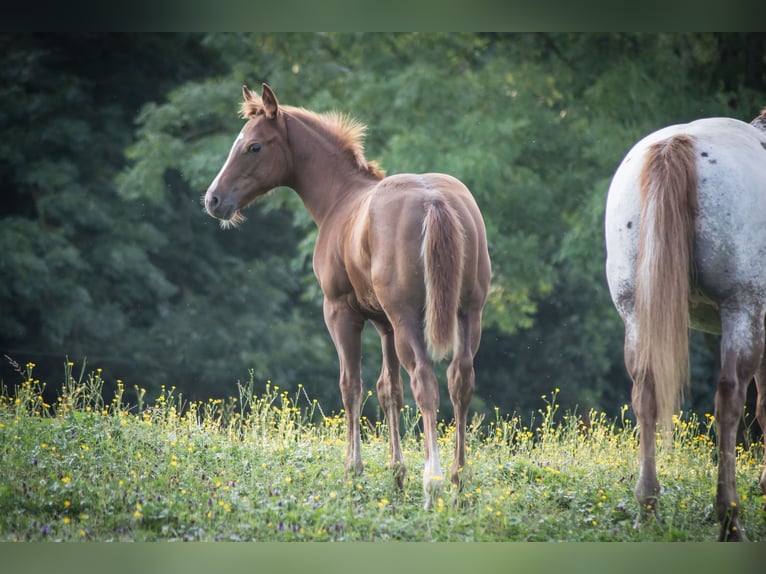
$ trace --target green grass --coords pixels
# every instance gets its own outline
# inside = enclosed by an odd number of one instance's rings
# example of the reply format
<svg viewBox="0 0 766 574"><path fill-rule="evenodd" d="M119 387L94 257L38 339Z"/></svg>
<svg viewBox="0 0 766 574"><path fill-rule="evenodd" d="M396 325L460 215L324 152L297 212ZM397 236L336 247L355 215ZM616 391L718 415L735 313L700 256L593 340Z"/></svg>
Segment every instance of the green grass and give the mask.
<svg viewBox="0 0 766 574"><path fill-rule="evenodd" d="M421 478L423 459L417 413L407 406L402 412L403 446L408 472L403 493L395 489L387 464L387 426L364 419L363 456L366 471L360 476L344 475L345 430L342 413L327 414L302 387L292 395L271 384L254 393L252 379L230 400L186 403L172 387L150 401L141 391L137 406L124 402L122 385L113 401L104 403L100 371L74 376L69 362L56 404L43 403L43 384L33 378L33 364L27 365L24 383L0 393L0 541L153 541L157 540L360 541L716 541L719 527L714 512L715 458L713 417L683 416L675 420L673 450L659 450L658 469L663 488L660 520L651 520L639 529L633 527L637 506L632 495L638 464L637 436L626 410L614 421L602 413L557 416L557 392L541 398L541 408L531 421L496 412L494 420L474 419L469 429L468 480L461 493L448 484L434 508L424 512ZM741 521L751 541L766 541L766 515L758 482L763 456L763 446L751 442L737 448L737 468L741 503ZM451 464L454 427L442 421L439 427L443 466Z"/></svg>

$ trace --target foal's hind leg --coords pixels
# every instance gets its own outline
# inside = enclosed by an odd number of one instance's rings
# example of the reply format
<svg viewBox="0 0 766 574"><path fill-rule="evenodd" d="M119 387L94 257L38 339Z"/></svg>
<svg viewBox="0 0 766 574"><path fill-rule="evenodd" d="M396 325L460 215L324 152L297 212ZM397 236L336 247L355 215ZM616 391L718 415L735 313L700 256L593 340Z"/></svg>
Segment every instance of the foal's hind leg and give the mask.
<svg viewBox="0 0 766 574"><path fill-rule="evenodd" d="M400 363L396 353L393 330L390 324L372 321L380 336L383 354L382 369L376 386L378 399L383 409L389 432L389 452L391 468L395 484L401 489L403 485L406 469L401 448L400 431L400 414L403 404L403 392L400 374Z"/></svg>
<svg viewBox="0 0 766 574"><path fill-rule="evenodd" d="M458 315L458 323L459 339L451 362L447 370L448 387L454 410L456 429L455 455L451 470L451 480L456 486L461 487L466 460L466 432L468 407L474 391L475 372L473 363L475 355L478 349L481 332L481 310Z"/></svg>
<svg viewBox="0 0 766 574"><path fill-rule="evenodd" d="M729 541L744 540L744 535L738 522L739 500L736 485L736 436L745 401L747 387L763 360L764 344L764 314L762 310L755 312L750 308L743 308L721 305L722 328L721 357L722 366L715 397L715 417L718 439L718 472L716 508L721 527L720 539Z"/></svg>
<svg viewBox="0 0 766 574"><path fill-rule="evenodd" d="M420 321L414 320L407 322L400 322L393 325L395 336L395 344L398 357L409 375L412 392L421 414L424 436L425 462L423 476L423 485L425 497L424 508L428 510L440 494L444 478L442 473L438 448L436 419L439 402L439 392L437 380L427 355L425 342ZM417 313L412 312L411 316L418 317Z"/></svg>

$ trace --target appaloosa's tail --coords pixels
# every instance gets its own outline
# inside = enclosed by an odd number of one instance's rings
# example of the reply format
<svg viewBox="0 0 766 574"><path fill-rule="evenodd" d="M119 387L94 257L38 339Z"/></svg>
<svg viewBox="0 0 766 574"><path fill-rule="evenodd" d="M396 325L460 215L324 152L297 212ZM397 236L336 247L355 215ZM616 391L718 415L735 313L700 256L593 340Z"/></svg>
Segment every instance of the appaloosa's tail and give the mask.
<svg viewBox="0 0 766 574"><path fill-rule="evenodd" d="M464 264L464 232L458 214L443 198L435 198L427 204L423 227L422 256L424 264L424 275L426 291L424 329L429 352L433 359L438 360L444 357L452 350L456 340L457 317Z"/></svg>
<svg viewBox="0 0 766 574"><path fill-rule="evenodd" d="M638 393L653 392L656 400L658 421L667 432L671 427L673 413L678 409L684 388L689 382L689 323L688 312L690 285L693 269L694 222L697 209L697 180L694 141L690 136L677 135L649 147L640 178L641 202L640 228L636 280L636 318L637 322L636 375L635 385Z"/></svg>

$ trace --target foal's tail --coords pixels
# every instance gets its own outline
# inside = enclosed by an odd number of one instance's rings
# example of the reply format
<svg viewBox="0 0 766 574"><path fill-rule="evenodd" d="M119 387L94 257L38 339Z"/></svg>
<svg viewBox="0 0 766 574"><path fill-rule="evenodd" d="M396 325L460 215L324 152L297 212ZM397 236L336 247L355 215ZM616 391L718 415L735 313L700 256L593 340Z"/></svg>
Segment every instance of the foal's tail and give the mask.
<svg viewBox="0 0 766 574"><path fill-rule="evenodd" d="M424 274L426 293L424 331L429 353L436 360L441 359L452 350L456 340L457 317L462 281L464 261L464 231L459 217L454 208L441 198L430 200L426 208L426 212L423 224L423 239L421 249L424 265Z"/></svg>
<svg viewBox="0 0 766 574"><path fill-rule="evenodd" d="M694 141L690 136L677 135L649 147L640 176L641 213L636 280L636 302L637 336L635 383L637 393L652 392L656 400L658 421L667 432L671 427L673 413L678 409L684 388L689 383L689 325L688 312L690 285L693 269L694 220L697 208L697 180Z"/></svg>

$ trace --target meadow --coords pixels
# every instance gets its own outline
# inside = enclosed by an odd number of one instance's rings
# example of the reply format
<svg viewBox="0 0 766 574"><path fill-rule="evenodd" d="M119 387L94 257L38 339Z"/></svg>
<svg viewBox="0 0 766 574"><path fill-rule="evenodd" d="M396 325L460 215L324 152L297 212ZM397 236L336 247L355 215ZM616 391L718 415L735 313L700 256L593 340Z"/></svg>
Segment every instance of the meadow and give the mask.
<svg viewBox="0 0 766 574"><path fill-rule="evenodd" d="M715 487L715 428L712 415L680 414L674 421L672 448L660 445L657 467L662 484L661 517L633 527L638 509L632 494L638 467L638 438L627 404L616 419L599 412L559 413L559 388L540 397L540 409L528 418L496 411L492 417L473 416L470 427L466 485L460 492L448 482L433 509L425 512L420 481L423 460L418 413L407 405L402 411L403 446L408 472L403 492L396 489L387 465L387 426L363 417L363 475L344 474L345 430L343 411L331 412L317 402L303 385L291 394L268 382L257 390L253 378L238 385L239 395L225 400L186 402L176 387L164 388L153 398L138 388L136 405L126 402L124 385L118 381L116 396L105 402L101 370L73 372L74 365L67 362L62 383L52 404L45 403L45 383L35 379L33 363L19 368L21 383L0 393L0 540L5 541L496 541L715 541L719 530L713 506ZM763 444L750 438L751 416L745 419L743 440L737 448L737 474L741 500L741 520L751 541L766 541L766 515L758 482L763 456ZM451 464L454 429L447 420L439 426L443 465Z"/></svg>

